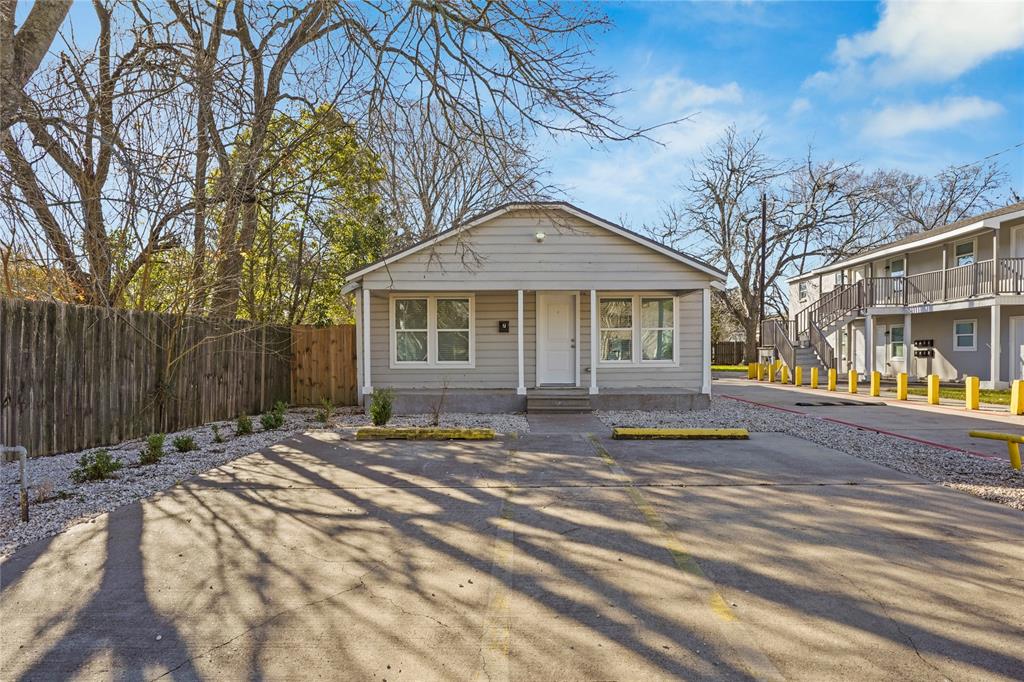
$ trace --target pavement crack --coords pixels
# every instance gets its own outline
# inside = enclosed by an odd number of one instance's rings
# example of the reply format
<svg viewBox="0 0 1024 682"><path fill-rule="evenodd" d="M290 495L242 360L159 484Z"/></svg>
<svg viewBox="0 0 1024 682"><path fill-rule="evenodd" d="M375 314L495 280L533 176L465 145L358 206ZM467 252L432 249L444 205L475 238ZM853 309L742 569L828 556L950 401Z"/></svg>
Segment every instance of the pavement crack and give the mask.
<svg viewBox="0 0 1024 682"><path fill-rule="evenodd" d="M286 615L327 602L341 595L364 587L363 578L367 575L379 569L375 567L358 576L359 583L327 595L323 597L281 610L241 631L224 641L182 661L176 666L153 678L151 682L167 677L189 663L220 649Z"/></svg>

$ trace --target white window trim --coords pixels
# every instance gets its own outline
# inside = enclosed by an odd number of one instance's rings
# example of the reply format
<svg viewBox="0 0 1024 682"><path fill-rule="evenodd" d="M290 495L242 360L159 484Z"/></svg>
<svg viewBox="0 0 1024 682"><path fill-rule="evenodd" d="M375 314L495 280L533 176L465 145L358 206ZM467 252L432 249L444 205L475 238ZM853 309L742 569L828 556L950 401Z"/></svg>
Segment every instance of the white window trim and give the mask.
<svg viewBox="0 0 1024 682"><path fill-rule="evenodd" d="M953 325L953 342L952 344L954 352L972 352L977 350L977 340L978 332L977 323L977 318L972 319L966 319L954 320ZM957 344L957 325L963 323L972 323L972 345L969 347L959 347Z"/></svg>
<svg viewBox="0 0 1024 682"><path fill-rule="evenodd" d="M427 368L442 369L446 368L469 369L475 368L475 329L476 325L475 306L475 295L471 293L449 293L425 294L410 292L390 295L388 305L390 346L389 353L389 365L391 369L420 369ZM437 299L469 299L469 361L438 361L437 356L438 338L437 317ZM427 299L427 361L397 361L397 330L395 322L395 300Z"/></svg>
<svg viewBox="0 0 1024 682"><path fill-rule="evenodd" d="M798 282L798 298L799 302L806 302L808 298L808 290L809 288L807 282Z"/></svg>
<svg viewBox="0 0 1024 682"><path fill-rule="evenodd" d="M604 329L600 325L600 308L602 300L617 299L631 299L632 321L631 333L632 343L632 360L603 360L601 349L598 349L598 367L621 367L625 366L664 367L679 367L679 306L680 297L670 294L660 294L656 292L615 294L610 292L598 296L597 304L598 308L596 317L598 328L597 340L600 344L600 332ZM673 308L673 319L672 323L673 341L672 347L673 355L672 360L643 360L640 342L642 335L642 329L640 317L640 299L671 299Z"/></svg>
<svg viewBox="0 0 1024 682"><path fill-rule="evenodd" d="M978 249L978 240L977 236L972 238L960 240L953 243L952 256L952 268L965 267L967 266L957 265L957 247L964 244L971 244L972 248L971 254L975 265L979 262Z"/></svg>
<svg viewBox="0 0 1024 682"><path fill-rule="evenodd" d="M895 325L890 325L887 333L888 339L888 355L890 360L897 360L901 361L905 360L905 356L894 353L894 350L898 347L901 353L903 353L905 349L905 324L893 324ZM898 328L903 332L902 341L897 342L893 341L893 331Z"/></svg>

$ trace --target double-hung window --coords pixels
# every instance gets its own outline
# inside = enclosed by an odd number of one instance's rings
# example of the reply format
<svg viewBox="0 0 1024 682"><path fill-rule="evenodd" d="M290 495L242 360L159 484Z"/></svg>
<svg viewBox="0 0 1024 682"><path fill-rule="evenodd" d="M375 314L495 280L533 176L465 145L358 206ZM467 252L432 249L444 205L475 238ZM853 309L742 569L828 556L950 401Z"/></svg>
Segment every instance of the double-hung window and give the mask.
<svg viewBox="0 0 1024 682"><path fill-rule="evenodd" d="M806 302L808 295L808 289L807 282L802 281L798 283L798 298L800 302Z"/></svg>
<svg viewBox="0 0 1024 682"><path fill-rule="evenodd" d="M975 263L975 255L974 240L971 240L959 243L954 246L954 262L956 266L970 265Z"/></svg>
<svg viewBox="0 0 1024 682"><path fill-rule="evenodd" d="M889 357L895 359L902 359L904 356L904 325L893 325L890 329L889 337L890 347Z"/></svg>
<svg viewBox="0 0 1024 682"><path fill-rule="evenodd" d="M676 362L675 339L676 315L676 302L672 296L652 296L637 295L602 297L599 302L599 326L600 362L611 364L633 364L656 363L667 364Z"/></svg>
<svg viewBox="0 0 1024 682"><path fill-rule="evenodd" d="M408 366L473 366L473 301L471 296L416 296L412 297L393 297L391 303L392 351L392 364L397 367Z"/></svg>
<svg viewBox="0 0 1024 682"><path fill-rule="evenodd" d="M976 320L958 320L954 322L954 342L953 347L955 351L974 351L977 349L976 328Z"/></svg>

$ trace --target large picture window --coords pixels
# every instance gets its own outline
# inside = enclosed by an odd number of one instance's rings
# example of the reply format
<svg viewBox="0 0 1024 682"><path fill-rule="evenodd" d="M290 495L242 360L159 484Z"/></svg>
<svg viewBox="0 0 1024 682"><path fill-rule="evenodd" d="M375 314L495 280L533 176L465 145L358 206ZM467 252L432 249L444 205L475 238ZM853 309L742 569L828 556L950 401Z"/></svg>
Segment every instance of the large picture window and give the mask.
<svg viewBox="0 0 1024 682"><path fill-rule="evenodd" d="M676 362L675 347L675 299L670 296L611 296L599 298L599 324L600 362L609 364L624 363L660 363L667 364Z"/></svg>
<svg viewBox="0 0 1024 682"><path fill-rule="evenodd" d="M467 296L421 296L417 297L393 297L391 304L392 350L392 364L397 367L405 365L454 365L473 366L473 299Z"/></svg>

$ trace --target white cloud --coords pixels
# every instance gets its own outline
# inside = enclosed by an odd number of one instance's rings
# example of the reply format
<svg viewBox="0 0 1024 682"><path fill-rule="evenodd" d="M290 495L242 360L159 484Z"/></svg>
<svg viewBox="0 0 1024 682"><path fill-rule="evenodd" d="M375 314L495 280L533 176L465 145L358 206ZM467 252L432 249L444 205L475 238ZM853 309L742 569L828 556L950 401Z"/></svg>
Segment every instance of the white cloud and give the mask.
<svg viewBox="0 0 1024 682"><path fill-rule="evenodd" d="M835 57L839 64L838 71L817 73L809 79L808 84L829 87L841 80L858 80L864 77L887 86L910 81L944 81L956 78L995 55L1024 47L1024 2L908 2L888 0L884 5L880 21L873 30L837 40Z"/></svg>
<svg viewBox="0 0 1024 682"><path fill-rule="evenodd" d="M642 108L649 112L663 112L674 117L692 112L697 108L715 104L729 104L740 103L743 98L742 90L735 81L719 86L707 85L671 74L666 74L653 79L642 86L648 91L642 102Z"/></svg>
<svg viewBox="0 0 1024 682"><path fill-rule="evenodd" d="M800 97L795 99L790 106L789 111L790 115L799 115L811 109L811 104L810 100L804 97Z"/></svg>
<svg viewBox="0 0 1024 682"><path fill-rule="evenodd" d="M866 136L874 138L896 138L916 132L941 130L953 127L966 122L993 117L1003 113L1003 108L999 103L975 97L952 97L942 101L924 104L911 104L886 107L868 117L863 130Z"/></svg>

